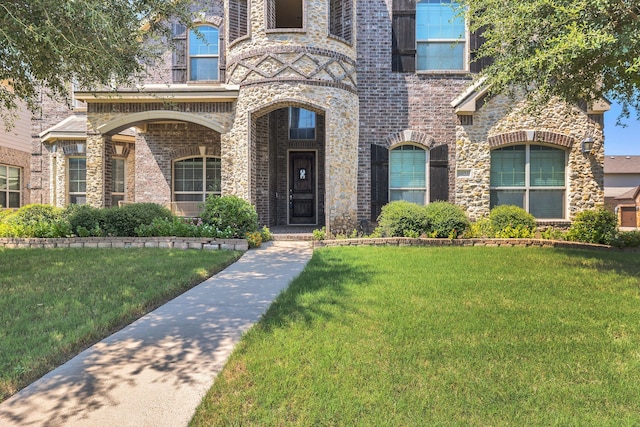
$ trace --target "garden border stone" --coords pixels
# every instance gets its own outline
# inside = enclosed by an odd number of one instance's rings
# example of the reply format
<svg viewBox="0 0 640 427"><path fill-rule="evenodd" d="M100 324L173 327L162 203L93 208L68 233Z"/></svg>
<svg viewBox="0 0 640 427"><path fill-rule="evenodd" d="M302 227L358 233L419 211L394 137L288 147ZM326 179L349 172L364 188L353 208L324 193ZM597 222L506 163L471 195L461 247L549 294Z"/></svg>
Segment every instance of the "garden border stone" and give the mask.
<svg viewBox="0 0 640 427"><path fill-rule="evenodd" d="M143 247L152 248L211 250L237 250L244 251L248 250L248 243L246 239L219 239L175 237L89 237L83 238L73 237L71 238L0 238L0 248L125 248L139 248Z"/></svg>

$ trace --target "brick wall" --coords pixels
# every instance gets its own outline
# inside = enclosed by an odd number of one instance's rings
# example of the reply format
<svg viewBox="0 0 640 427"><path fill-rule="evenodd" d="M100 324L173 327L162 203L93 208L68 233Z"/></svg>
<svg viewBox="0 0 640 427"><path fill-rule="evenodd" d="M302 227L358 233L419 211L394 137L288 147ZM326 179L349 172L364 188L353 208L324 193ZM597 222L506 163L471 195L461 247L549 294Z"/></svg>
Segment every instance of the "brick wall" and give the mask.
<svg viewBox="0 0 640 427"><path fill-rule="evenodd" d="M390 136L406 130L416 130L427 134L433 141L433 145L447 144L449 148L449 200L454 201L455 179L455 164L456 116L450 104L466 87L470 81L470 76L465 74L431 74L399 73L391 71L391 0L358 0L357 5L357 14L358 88L360 104L359 161L358 188L358 219L369 219L371 198L370 191L370 144L384 145Z"/></svg>

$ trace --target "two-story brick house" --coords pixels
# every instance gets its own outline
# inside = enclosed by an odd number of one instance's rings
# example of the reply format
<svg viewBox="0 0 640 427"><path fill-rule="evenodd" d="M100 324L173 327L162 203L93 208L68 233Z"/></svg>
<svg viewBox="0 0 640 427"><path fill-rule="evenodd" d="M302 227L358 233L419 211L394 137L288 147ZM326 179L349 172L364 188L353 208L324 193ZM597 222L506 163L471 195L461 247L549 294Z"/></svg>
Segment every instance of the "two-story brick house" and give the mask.
<svg viewBox="0 0 640 427"><path fill-rule="evenodd" d="M473 73L484 64L470 60L481 38L468 33L465 22L452 12L450 0L220 0L204 2L195 32L173 23L175 49L151 69L143 87L110 91L76 91L75 96L86 104L86 108L40 132L42 171L37 191L41 198L57 205L86 202L96 206L112 206L119 201L164 203L187 215L209 194L234 194L253 202L264 225L327 225L331 231L350 231L362 220L375 220L382 206L390 200L403 199L421 203L447 199L464 207L472 219L486 215L494 204L519 204L541 220L569 221L577 212L603 203L603 148L602 115L607 105L583 109L557 104L534 116L518 102L502 97L488 97L482 85L471 86ZM594 141L593 149L583 153L584 139Z"/></svg>

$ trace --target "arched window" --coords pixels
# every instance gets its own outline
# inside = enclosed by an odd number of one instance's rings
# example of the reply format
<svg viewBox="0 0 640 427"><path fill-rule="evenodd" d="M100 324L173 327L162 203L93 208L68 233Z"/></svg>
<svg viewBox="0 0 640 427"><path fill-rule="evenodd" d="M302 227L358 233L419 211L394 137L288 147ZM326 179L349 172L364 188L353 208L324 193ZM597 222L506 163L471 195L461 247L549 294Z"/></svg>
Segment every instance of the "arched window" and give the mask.
<svg viewBox="0 0 640 427"><path fill-rule="evenodd" d="M501 205L516 205L526 210L538 219L563 219L566 215L566 152L562 149L541 145L526 145L522 144L495 149L491 152L490 193L490 207Z"/></svg>
<svg viewBox="0 0 640 427"><path fill-rule="evenodd" d="M420 147L413 145L403 145L390 150L389 167L390 182L389 189L389 197L390 201L403 200L423 205L427 200L427 172L428 154L426 150Z"/></svg>
<svg viewBox="0 0 640 427"><path fill-rule="evenodd" d="M220 159L212 157L193 157L175 161L173 178L174 194L173 198L175 202L204 201L207 196L211 194L221 195L221 172Z"/></svg>
<svg viewBox="0 0 640 427"><path fill-rule="evenodd" d="M194 81L215 81L219 79L219 32L216 27L209 25L201 25L189 31L189 80Z"/></svg>

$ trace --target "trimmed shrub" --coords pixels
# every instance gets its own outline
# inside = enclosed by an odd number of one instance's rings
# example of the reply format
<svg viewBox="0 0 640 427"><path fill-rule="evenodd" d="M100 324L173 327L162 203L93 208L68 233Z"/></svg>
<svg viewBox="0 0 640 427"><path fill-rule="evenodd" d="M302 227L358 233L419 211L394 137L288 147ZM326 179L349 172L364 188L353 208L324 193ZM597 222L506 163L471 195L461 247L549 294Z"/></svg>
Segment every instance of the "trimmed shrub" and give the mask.
<svg viewBox="0 0 640 427"><path fill-rule="evenodd" d="M45 238L66 237L71 234L70 226L62 214L63 210L49 205L37 204L31 204L22 207L16 211L4 216L0 229L0 237L36 237Z"/></svg>
<svg viewBox="0 0 640 427"><path fill-rule="evenodd" d="M165 219L169 220L173 218L171 211L160 205L152 203L135 203L133 204L127 204L121 207L115 207L104 210L104 230L107 235L115 236L128 237L136 236L136 229L142 225L147 225L152 223L154 219Z"/></svg>
<svg viewBox="0 0 640 427"><path fill-rule="evenodd" d="M483 218L471 223L469 228L464 234L464 238L488 238L493 236L491 225L489 218Z"/></svg>
<svg viewBox="0 0 640 427"><path fill-rule="evenodd" d="M460 206L444 201L430 203L424 207L425 213L430 225L430 236L441 238L456 238L467 230L470 226L470 222Z"/></svg>
<svg viewBox="0 0 640 427"><path fill-rule="evenodd" d="M594 210L589 210L578 213L568 231L566 240L600 244L610 244L615 239L617 230L617 219L615 214L602 207Z"/></svg>
<svg viewBox="0 0 640 427"><path fill-rule="evenodd" d="M618 233L610 244L621 248L628 247L640 247L640 231L631 231L625 232L623 231Z"/></svg>
<svg viewBox="0 0 640 427"><path fill-rule="evenodd" d="M262 242L267 242L272 240L273 239L273 235L270 230L267 226L263 226L261 230L260 231L262 239Z"/></svg>
<svg viewBox="0 0 640 427"><path fill-rule="evenodd" d="M204 211L202 214L202 221L215 227L219 230L224 230L229 229L233 230L233 235L228 237L241 238L246 238L246 234L258 231L259 226L257 213L254 207L248 202L236 196L219 196L211 195L206 198Z"/></svg>
<svg viewBox="0 0 640 427"><path fill-rule="evenodd" d="M73 204L66 208L65 215L66 215L72 231L76 236L83 237L95 236L99 237L104 235L105 220L104 209L95 208L89 205L77 205Z"/></svg>
<svg viewBox="0 0 640 427"><path fill-rule="evenodd" d="M417 237L428 232L430 227L430 224L423 206L405 201L393 201L382 207L381 213L378 219L379 228L381 237Z"/></svg>
<svg viewBox="0 0 640 427"><path fill-rule="evenodd" d="M518 237L528 237L534 233L536 228L536 222L535 217L518 206L508 205L501 205L493 208L490 213L489 218L491 225L492 233L497 237L505 234L505 230L509 231L509 234L518 234Z"/></svg>
<svg viewBox="0 0 640 427"><path fill-rule="evenodd" d="M26 226L33 225L44 222L53 222L61 219L63 210L49 205L39 204L30 204L22 207L13 213L5 217L5 221L18 225Z"/></svg>

